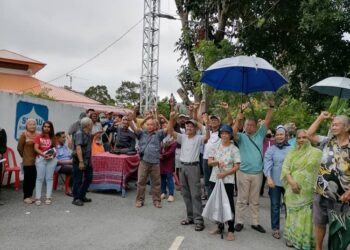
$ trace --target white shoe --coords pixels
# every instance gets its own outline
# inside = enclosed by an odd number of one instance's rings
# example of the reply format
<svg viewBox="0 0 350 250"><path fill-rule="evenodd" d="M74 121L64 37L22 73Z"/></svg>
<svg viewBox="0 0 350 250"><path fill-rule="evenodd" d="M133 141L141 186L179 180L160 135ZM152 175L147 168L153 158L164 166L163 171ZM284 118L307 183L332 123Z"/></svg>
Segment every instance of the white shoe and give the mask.
<svg viewBox="0 0 350 250"><path fill-rule="evenodd" d="M166 199L166 194L164 193L162 193L160 198L162 199Z"/></svg>
<svg viewBox="0 0 350 250"><path fill-rule="evenodd" d="M35 202L36 205L39 206L41 205L41 200L39 199L38 198Z"/></svg>
<svg viewBox="0 0 350 250"><path fill-rule="evenodd" d="M174 196L173 195L169 195L168 199L166 200L169 202L173 202L174 200Z"/></svg>

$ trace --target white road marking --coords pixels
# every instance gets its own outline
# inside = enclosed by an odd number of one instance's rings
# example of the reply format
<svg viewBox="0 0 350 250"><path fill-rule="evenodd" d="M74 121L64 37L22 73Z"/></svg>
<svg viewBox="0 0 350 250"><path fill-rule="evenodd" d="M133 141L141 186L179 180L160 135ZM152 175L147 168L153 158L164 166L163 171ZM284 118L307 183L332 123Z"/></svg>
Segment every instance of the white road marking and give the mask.
<svg viewBox="0 0 350 250"><path fill-rule="evenodd" d="M181 244L184 239L184 236L177 236L172 244L169 249L170 250L178 250Z"/></svg>

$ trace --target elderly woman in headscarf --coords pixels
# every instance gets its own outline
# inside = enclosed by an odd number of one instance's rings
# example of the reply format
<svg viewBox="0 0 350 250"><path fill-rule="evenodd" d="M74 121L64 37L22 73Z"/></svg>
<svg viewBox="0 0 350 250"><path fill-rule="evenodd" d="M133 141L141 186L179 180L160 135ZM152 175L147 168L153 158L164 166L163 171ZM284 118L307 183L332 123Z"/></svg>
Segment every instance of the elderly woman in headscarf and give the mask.
<svg viewBox="0 0 350 250"><path fill-rule="evenodd" d="M281 180L280 180L283 162L288 152L290 151L291 147L288 142L288 133L285 127L279 125L276 129L275 140L275 144L268 148L265 154L264 161L264 174L267 179L267 183L269 187L269 193L271 205L270 207L271 221L271 226L273 231L272 236L277 239L280 239L280 218L281 198L284 193L284 189Z"/></svg>
<svg viewBox="0 0 350 250"><path fill-rule="evenodd" d="M321 160L322 155L322 151L313 147L307 137L307 130L298 130L296 136L297 144L287 155L283 164L281 178L285 191L285 200L287 211L287 216L285 224L284 235L287 246L296 248L297 249L307 250L315 248L315 244L313 231L312 214L312 205L314 189Z"/></svg>
<svg viewBox="0 0 350 250"><path fill-rule="evenodd" d="M232 141L233 137L233 131L231 127L227 125L222 125L220 129L218 135L221 140L218 144L210 149L208 157L208 166L213 167L210 178L210 182L216 183L217 179L222 179L224 183L225 189L228 196L233 217L232 221L228 221L228 233L226 239L227 240L231 241L235 239L234 234L234 221L235 215L233 194L234 192L234 185L235 181L234 174L239 170L240 164L240 154L238 148L234 145ZM209 233L214 234L221 233L225 225L218 223L218 228Z"/></svg>

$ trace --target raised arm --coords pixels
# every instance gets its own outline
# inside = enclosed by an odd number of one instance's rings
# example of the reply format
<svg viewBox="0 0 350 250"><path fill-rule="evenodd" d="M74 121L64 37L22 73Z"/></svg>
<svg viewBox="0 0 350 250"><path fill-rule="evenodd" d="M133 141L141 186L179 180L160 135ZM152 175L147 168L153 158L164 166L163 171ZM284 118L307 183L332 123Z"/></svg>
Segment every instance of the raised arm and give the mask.
<svg viewBox="0 0 350 250"><path fill-rule="evenodd" d="M233 122L233 118L229 109L229 107L228 103L224 102L221 102L220 106L223 108L226 114L227 120L228 125L231 126L232 126Z"/></svg>
<svg viewBox="0 0 350 250"><path fill-rule="evenodd" d="M204 143L207 143L208 139L209 141L210 135L210 120L208 116L206 115L204 118L204 122L206 126L205 127L205 132ZM198 124L202 127L200 127L201 130L203 126L202 124Z"/></svg>
<svg viewBox="0 0 350 250"><path fill-rule="evenodd" d="M329 119L332 117L331 113L324 111L322 111L320 115L317 118L312 124L307 131L307 136L308 134L309 140L313 143L317 143L318 141L318 136L316 133L320 125L324 120Z"/></svg>
<svg viewBox="0 0 350 250"><path fill-rule="evenodd" d="M175 121L176 121L178 114L177 112L173 111L170 113L170 117L167 128L164 129L164 131L168 134L173 135L174 138L176 138L176 134L174 130Z"/></svg>
<svg viewBox="0 0 350 250"><path fill-rule="evenodd" d="M264 124L266 127L268 129L272 120L273 112L273 110L275 106L275 104L273 100L268 100L269 109L268 110L265 117Z"/></svg>

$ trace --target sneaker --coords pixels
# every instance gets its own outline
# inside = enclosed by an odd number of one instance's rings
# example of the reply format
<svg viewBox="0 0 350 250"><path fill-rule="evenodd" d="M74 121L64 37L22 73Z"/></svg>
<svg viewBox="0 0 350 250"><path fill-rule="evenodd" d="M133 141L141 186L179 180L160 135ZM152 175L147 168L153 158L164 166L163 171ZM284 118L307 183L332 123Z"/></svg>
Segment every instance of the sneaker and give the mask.
<svg viewBox="0 0 350 250"><path fill-rule="evenodd" d="M164 193L162 193L160 197L162 199L166 199L166 194Z"/></svg>
<svg viewBox="0 0 350 250"><path fill-rule="evenodd" d="M39 206L41 205L41 200L39 199L38 198L35 202L36 205Z"/></svg>
<svg viewBox="0 0 350 250"><path fill-rule="evenodd" d="M169 202L173 202L174 200L174 196L173 195L169 195L168 199L166 200Z"/></svg>
<svg viewBox="0 0 350 250"><path fill-rule="evenodd" d="M84 205L83 201L79 200L81 199L75 199L77 200L73 200L72 203L74 205L79 206L83 206Z"/></svg>

